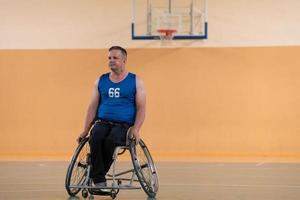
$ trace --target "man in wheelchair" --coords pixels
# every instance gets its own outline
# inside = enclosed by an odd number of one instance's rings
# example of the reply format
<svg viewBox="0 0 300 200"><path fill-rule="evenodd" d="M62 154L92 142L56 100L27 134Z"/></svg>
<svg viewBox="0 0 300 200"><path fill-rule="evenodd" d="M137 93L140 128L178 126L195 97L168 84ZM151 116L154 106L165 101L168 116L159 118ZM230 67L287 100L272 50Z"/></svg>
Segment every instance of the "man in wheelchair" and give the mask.
<svg viewBox="0 0 300 200"><path fill-rule="evenodd" d="M125 67L127 59L127 51L123 48L119 46L113 46L109 49L108 56L108 65L111 72L101 75L95 82L90 102L87 111L83 131L79 136L77 140L79 143L83 138L87 137L92 125L95 124L91 131L89 140L91 157L91 168L90 175L95 185L99 187L106 186L106 175L109 170L113 160L112 157L116 146L125 145L128 129L130 128L128 135L129 138L134 140L138 143L140 138L139 131L143 123L145 116L145 110L146 100L144 88L142 80L136 75L127 71Z"/></svg>

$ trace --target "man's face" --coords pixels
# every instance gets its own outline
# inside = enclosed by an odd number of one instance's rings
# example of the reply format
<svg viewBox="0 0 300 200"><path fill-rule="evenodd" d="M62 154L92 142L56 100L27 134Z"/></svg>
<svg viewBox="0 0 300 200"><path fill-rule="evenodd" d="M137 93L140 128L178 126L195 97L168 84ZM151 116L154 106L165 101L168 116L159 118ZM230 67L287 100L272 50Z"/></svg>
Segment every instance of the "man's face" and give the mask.
<svg viewBox="0 0 300 200"><path fill-rule="evenodd" d="M126 59L123 55L120 50L111 50L109 53L108 58L109 62L109 66L114 72L114 70L118 70L124 67L126 60Z"/></svg>

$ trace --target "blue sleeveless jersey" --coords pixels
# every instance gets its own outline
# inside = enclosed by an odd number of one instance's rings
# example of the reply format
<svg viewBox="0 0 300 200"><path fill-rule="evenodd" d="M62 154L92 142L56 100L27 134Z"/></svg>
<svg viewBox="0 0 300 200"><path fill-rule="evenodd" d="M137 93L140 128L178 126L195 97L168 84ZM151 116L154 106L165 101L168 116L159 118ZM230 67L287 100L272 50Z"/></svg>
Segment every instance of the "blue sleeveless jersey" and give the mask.
<svg viewBox="0 0 300 200"><path fill-rule="evenodd" d="M98 85L98 89L100 96L100 102L98 107L97 116L100 119L115 122L123 123L134 124L136 112L136 105L135 101L136 91L136 75L129 72L125 79L120 82L116 83L112 82L109 77L109 73L103 74L100 78Z"/></svg>

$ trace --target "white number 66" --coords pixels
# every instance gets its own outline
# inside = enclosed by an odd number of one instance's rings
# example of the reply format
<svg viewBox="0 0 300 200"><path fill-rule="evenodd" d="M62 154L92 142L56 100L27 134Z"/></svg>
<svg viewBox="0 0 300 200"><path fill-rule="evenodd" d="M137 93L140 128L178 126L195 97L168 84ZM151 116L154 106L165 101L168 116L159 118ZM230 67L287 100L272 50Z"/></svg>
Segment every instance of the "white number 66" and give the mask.
<svg viewBox="0 0 300 200"><path fill-rule="evenodd" d="M120 88L109 88L108 94L109 92L109 97L113 97L112 98L114 97L119 98L120 96Z"/></svg>

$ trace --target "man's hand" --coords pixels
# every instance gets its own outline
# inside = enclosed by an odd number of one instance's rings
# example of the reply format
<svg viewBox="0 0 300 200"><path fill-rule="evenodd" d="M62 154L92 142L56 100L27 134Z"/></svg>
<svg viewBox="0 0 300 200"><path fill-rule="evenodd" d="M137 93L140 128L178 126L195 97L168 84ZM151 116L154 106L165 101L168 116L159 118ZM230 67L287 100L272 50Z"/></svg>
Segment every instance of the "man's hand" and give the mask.
<svg viewBox="0 0 300 200"><path fill-rule="evenodd" d="M128 135L129 139L134 140L135 140L135 143L138 144L140 139L139 130L133 126L133 128L132 126L129 130L129 134Z"/></svg>
<svg viewBox="0 0 300 200"><path fill-rule="evenodd" d="M81 133L76 140L79 144L83 138L84 139L87 135L87 133L85 131Z"/></svg>

